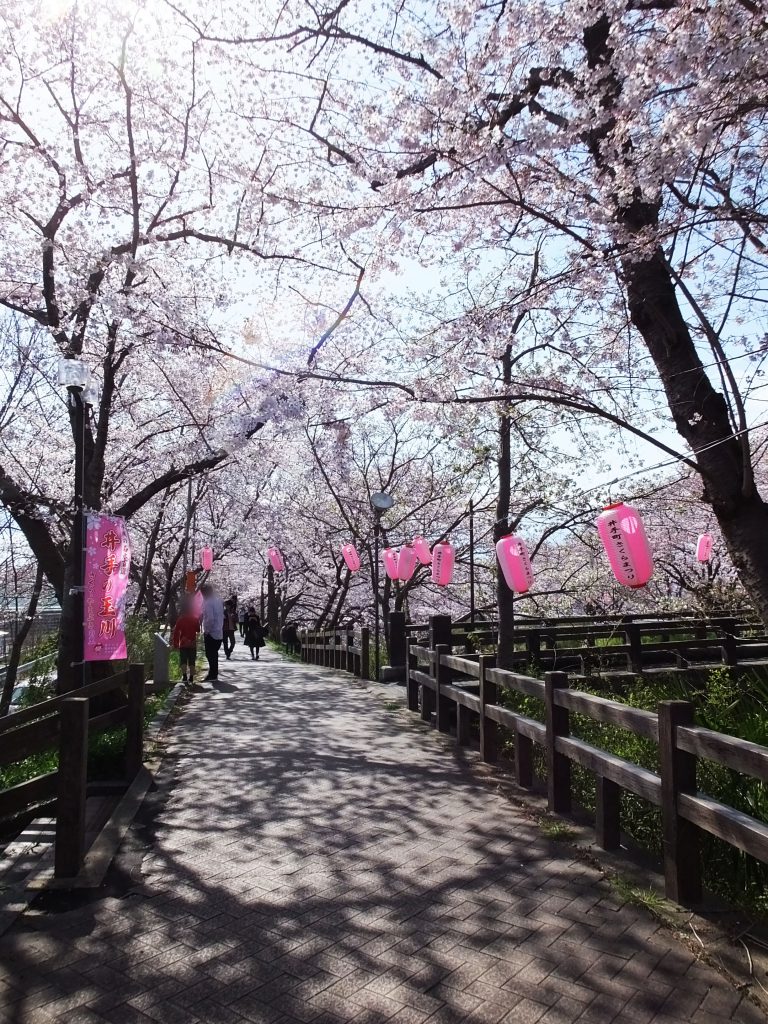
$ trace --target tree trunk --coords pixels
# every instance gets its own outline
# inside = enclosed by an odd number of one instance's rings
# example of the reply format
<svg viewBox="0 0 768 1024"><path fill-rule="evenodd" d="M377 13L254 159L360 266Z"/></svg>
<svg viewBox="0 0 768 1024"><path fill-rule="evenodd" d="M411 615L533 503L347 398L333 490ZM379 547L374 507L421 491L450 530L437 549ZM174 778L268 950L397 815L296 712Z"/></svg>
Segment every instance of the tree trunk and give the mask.
<svg viewBox="0 0 768 1024"><path fill-rule="evenodd" d="M7 715L16 681L18 668L20 663L23 646L28 635L35 615L39 598L41 593L44 576L43 566L37 562L36 576L31 597L28 605L23 623L14 638L8 663L3 688L0 697L0 718Z"/></svg>

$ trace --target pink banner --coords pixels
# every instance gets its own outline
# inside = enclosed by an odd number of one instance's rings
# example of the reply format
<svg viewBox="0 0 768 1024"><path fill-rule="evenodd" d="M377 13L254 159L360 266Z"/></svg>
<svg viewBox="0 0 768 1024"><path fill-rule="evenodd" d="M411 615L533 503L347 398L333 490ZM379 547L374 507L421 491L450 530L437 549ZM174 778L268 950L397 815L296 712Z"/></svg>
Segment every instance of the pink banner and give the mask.
<svg viewBox="0 0 768 1024"><path fill-rule="evenodd" d="M126 594L131 558L130 545L123 518L89 513L87 519L85 562L84 623L84 661L102 661L128 658L124 628Z"/></svg>

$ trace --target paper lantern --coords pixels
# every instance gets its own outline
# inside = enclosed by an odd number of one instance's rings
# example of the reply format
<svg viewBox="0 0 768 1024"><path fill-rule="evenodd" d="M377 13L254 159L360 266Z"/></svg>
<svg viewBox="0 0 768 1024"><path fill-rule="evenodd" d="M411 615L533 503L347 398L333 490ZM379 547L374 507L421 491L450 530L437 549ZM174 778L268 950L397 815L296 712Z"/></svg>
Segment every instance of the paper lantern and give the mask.
<svg viewBox="0 0 768 1024"><path fill-rule="evenodd" d="M397 552L393 549L388 547L384 549L382 556L386 572L388 577L393 580L398 579L398 559Z"/></svg>
<svg viewBox="0 0 768 1024"><path fill-rule="evenodd" d="M423 537L419 536L413 539L412 546L419 561L423 565L429 565L432 561L432 556L428 542Z"/></svg>
<svg viewBox="0 0 768 1024"><path fill-rule="evenodd" d="M448 540L436 544L432 551L432 580L439 586L449 585L452 581L455 558L455 550Z"/></svg>
<svg viewBox="0 0 768 1024"><path fill-rule="evenodd" d="M525 542L519 537L510 535L500 539L496 545L497 558L507 585L511 591L522 594L528 592L533 584L533 573L529 555Z"/></svg>
<svg viewBox="0 0 768 1024"><path fill-rule="evenodd" d="M398 578L402 581L406 581L411 579L415 570L417 561L417 556L413 547L406 545L400 549L397 562L398 572Z"/></svg>
<svg viewBox="0 0 768 1024"><path fill-rule="evenodd" d="M213 550L209 547L204 547L201 551L201 566L204 571L211 571L213 564Z"/></svg>
<svg viewBox="0 0 768 1024"><path fill-rule="evenodd" d="M632 506L618 503L606 507L596 520L597 529L616 579L624 586L638 588L647 584L653 573L653 561L651 551L639 513Z"/></svg>
<svg viewBox="0 0 768 1024"><path fill-rule="evenodd" d="M196 573L194 570L186 571L185 578L185 591L188 593L194 593L196 589Z"/></svg>
<svg viewBox="0 0 768 1024"><path fill-rule="evenodd" d="M698 537L696 549L696 557L699 562L708 562L711 556L713 544L713 540L711 536L707 534L703 534Z"/></svg>
<svg viewBox="0 0 768 1024"><path fill-rule="evenodd" d="M275 572L283 572L285 569L284 559L280 551L277 547L270 547L268 550L268 557L272 567Z"/></svg>
<svg viewBox="0 0 768 1024"><path fill-rule="evenodd" d="M361 565L361 561L358 553L352 543L342 545L341 552L344 560L349 570L354 573L360 569Z"/></svg>

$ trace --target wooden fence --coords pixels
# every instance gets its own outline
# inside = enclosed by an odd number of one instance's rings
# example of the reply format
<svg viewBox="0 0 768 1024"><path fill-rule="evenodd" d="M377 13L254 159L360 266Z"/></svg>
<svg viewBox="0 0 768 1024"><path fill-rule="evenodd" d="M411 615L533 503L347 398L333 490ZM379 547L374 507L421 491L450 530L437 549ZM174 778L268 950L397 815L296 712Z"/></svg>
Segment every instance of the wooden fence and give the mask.
<svg viewBox="0 0 768 1024"><path fill-rule="evenodd" d="M29 818L30 813L56 816L55 873L57 877L70 878L79 874L85 853L85 805L87 793L88 736L124 724L127 733L124 772L126 786L131 783L141 768L143 757L143 727L145 686L143 665L131 665L127 671L29 707L0 720L0 768L23 761L31 756L51 750L58 750L58 768L0 792L0 820L5 828ZM111 708L104 710L95 699L110 695Z"/></svg>
<svg viewBox="0 0 768 1024"><path fill-rule="evenodd" d="M695 725L693 705L686 701L661 701L655 714L570 688L566 672L548 671L543 680L496 668L493 655L461 656L452 655L450 618L436 615L430 622L430 646L409 643L406 680L408 707L447 734L455 718L457 744L469 744L473 721L477 722L481 759L492 764L499 757L499 726L506 728L512 735L516 781L523 788L533 787L534 747L541 747L546 771L548 806L552 812L569 814L572 803L571 767L574 763L595 774L597 794L595 824L597 843L607 850L620 846L620 813L622 792L631 792L661 809L664 874L667 895L679 903L697 903L701 897L700 836L704 831L768 864L768 825L697 791L697 759L704 759L768 783L768 748ZM570 735L570 713L626 730L658 744L659 768L658 774ZM504 689L542 701L543 723L505 708L498 698Z"/></svg>
<svg viewBox="0 0 768 1024"><path fill-rule="evenodd" d="M691 615L663 617L617 616L600 619L572 617L567 619L517 620L515 624L515 650L512 667L523 669L529 665L587 675L598 673L619 674L641 674L647 671L686 670L715 665L737 666L761 665L768 662L768 636L763 625L748 612L734 615L706 618ZM465 646L471 651L495 646L497 631L496 623L452 623L451 642L453 646ZM402 628L403 639L426 638L429 630L428 624L402 625L397 622L396 641Z"/></svg>
<svg viewBox="0 0 768 1024"><path fill-rule="evenodd" d="M370 631L366 626L357 633L351 627L342 629L313 631L299 630L300 655L303 662L316 665L346 670L363 679L370 679Z"/></svg>

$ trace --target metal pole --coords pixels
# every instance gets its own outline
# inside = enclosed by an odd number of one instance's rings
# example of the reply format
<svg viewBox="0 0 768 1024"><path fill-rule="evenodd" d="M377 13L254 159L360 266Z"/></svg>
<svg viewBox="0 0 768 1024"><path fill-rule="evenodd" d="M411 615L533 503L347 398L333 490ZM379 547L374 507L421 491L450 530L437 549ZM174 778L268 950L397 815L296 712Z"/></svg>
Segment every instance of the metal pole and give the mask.
<svg viewBox="0 0 768 1024"><path fill-rule="evenodd" d="M379 579L379 546L380 524L380 514L375 511L374 532L374 545L375 551L373 575L374 600L375 622L374 628L375 664L375 680L379 682L380 668L380 624Z"/></svg>
<svg viewBox="0 0 768 1024"><path fill-rule="evenodd" d="M474 549L474 507L473 500L470 498L469 507L469 550L470 560L470 621L475 622L475 572Z"/></svg>
<svg viewBox="0 0 768 1024"><path fill-rule="evenodd" d="M73 665L80 668L81 685L85 685L86 666L84 660L84 556L85 534L84 497L85 473L85 407L82 396L82 387L69 386L70 400L74 408L75 428L74 432L75 448L75 467L74 496L75 512L72 537L74 580L74 602L76 633Z"/></svg>

